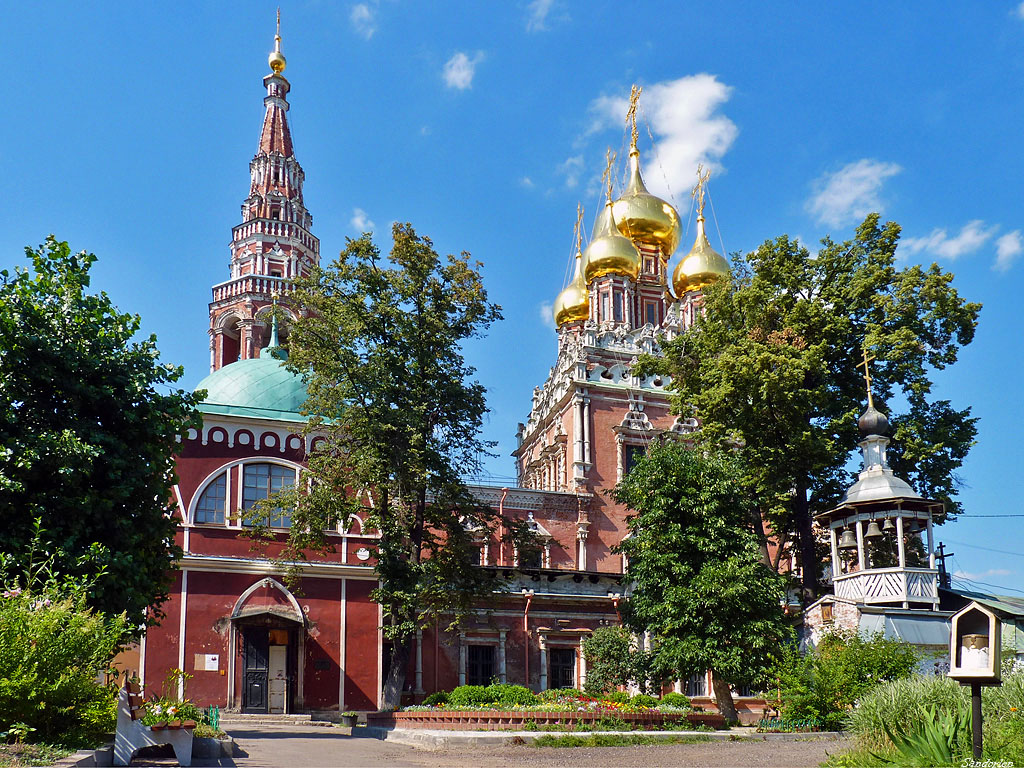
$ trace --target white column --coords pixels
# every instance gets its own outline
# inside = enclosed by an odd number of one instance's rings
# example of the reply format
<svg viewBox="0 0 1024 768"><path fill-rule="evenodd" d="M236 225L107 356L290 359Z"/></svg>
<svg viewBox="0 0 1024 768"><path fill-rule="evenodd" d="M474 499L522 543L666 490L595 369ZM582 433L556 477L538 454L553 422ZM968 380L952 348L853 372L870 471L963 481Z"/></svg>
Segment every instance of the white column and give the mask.
<svg viewBox="0 0 1024 768"><path fill-rule="evenodd" d="M416 655L415 678L415 689L414 693L421 694L425 692L423 688L423 664L422 656L423 634L422 630L417 630L416 635Z"/></svg>
<svg viewBox="0 0 1024 768"><path fill-rule="evenodd" d="M467 673L467 659L465 639L465 633L459 633L459 686L466 685Z"/></svg>
<svg viewBox="0 0 1024 768"><path fill-rule="evenodd" d="M502 684L507 682L506 642L507 629L499 629L498 661L498 669L499 679Z"/></svg>
<svg viewBox="0 0 1024 768"><path fill-rule="evenodd" d="M934 542L933 523L931 515L929 511L929 516L926 525L928 560L930 568L935 568Z"/></svg>
<svg viewBox="0 0 1024 768"><path fill-rule="evenodd" d="M548 686L548 664L547 653L546 636L542 634L539 637L540 661L540 682L539 691L547 690Z"/></svg>
<svg viewBox="0 0 1024 768"><path fill-rule="evenodd" d="M621 482L624 474L624 443L621 434L616 436L617 464L617 482Z"/></svg>
<svg viewBox="0 0 1024 768"><path fill-rule="evenodd" d="M906 565L906 558L904 536L904 519L901 514L896 520L898 546L899 568L905 569Z"/></svg>
<svg viewBox="0 0 1024 768"><path fill-rule="evenodd" d="M590 397L583 397L584 424L584 462L589 466L592 462L591 455L590 402Z"/></svg>
<svg viewBox="0 0 1024 768"><path fill-rule="evenodd" d="M855 526L856 530L858 553L858 567L860 571L864 571L866 568L866 557L863 532L863 521L858 519Z"/></svg>
<svg viewBox="0 0 1024 768"><path fill-rule="evenodd" d="M581 690L583 690L585 686L587 677L587 671L586 660L583 651L584 638L582 635L579 640L578 657L578 665L579 673L576 687Z"/></svg>
<svg viewBox="0 0 1024 768"><path fill-rule="evenodd" d="M838 544L837 529L830 526L830 538L833 572L833 580L841 574L841 563L838 550Z"/></svg>

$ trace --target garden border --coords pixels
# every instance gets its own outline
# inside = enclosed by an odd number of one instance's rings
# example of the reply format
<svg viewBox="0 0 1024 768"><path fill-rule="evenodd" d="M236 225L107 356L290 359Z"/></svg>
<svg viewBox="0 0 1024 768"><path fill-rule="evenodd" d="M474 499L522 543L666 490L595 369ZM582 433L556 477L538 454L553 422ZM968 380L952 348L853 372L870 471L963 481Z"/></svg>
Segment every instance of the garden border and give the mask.
<svg viewBox="0 0 1024 768"><path fill-rule="evenodd" d="M386 729L403 728L414 728L448 730L523 730L529 722L539 727L550 725L561 725L571 729L589 726L609 718L616 718L641 730L647 730L668 724L687 722L695 726L705 726L717 729L725 727L725 718L718 713L699 713L628 712L618 711L602 712L539 710L422 710L418 711L374 712L366 714L367 726Z"/></svg>

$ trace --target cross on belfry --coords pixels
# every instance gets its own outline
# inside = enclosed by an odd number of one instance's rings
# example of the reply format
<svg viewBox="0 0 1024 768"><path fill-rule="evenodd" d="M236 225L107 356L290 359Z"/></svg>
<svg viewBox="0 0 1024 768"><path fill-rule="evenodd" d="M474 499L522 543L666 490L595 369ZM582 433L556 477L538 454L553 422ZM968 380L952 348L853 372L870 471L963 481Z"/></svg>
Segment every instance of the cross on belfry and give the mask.
<svg viewBox="0 0 1024 768"><path fill-rule="evenodd" d="M865 372L863 377L866 381L867 393L868 407L873 407L873 401L869 363L875 359L875 356L868 356L867 347L862 347L863 362L858 364L857 367L863 367Z"/></svg>
<svg viewBox="0 0 1024 768"><path fill-rule="evenodd" d="M638 143L637 112L639 98L643 88L634 84L632 87L627 114L627 121L631 126L631 151L636 150Z"/></svg>
<svg viewBox="0 0 1024 768"><path fill-rule="evenodd" d="M698 164L697 172L698 182L692 189L691 197L697 199L697 208L698 218L703 218L703 213L705 202L705 194L707 182L710 178L710 170L705 170L703 164Z"/></svg>

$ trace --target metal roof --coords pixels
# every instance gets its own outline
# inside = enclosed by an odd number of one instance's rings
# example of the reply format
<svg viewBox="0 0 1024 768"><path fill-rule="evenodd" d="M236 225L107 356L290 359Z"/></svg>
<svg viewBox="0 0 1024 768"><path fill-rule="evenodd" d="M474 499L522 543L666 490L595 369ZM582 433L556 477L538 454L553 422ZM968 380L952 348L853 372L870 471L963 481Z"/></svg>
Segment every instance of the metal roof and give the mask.
<svg viewBox="0 0 1024 768"><path fill-rule="evenodd" d="M196 389L207 389L207 397L199 407L200 412L215 414L231 415L289 421L306 421L299 411L307 397L307 389L302 377L288 370L283 361L271 355L236 361L217 370L202 380Z"/></svg>

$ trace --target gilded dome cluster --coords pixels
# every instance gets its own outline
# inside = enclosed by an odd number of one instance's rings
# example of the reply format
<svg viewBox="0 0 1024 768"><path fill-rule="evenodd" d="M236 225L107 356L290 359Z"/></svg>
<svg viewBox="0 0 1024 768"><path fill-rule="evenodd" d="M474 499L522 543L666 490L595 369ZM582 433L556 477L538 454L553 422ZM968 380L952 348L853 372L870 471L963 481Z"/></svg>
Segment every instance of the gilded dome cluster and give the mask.
<svg viewBox="0 0 1024 768"><path fill-rule="evenodd" d="M665 266L681 242L681 226L678 212L670 203L650 193L644 183L637 146L636 107L639 89L634 87L630 108L633 130L629 159L629 180L621 196L613 200L609 189L608 200L597 218L590 243L581 255L577 247L574 277L558 296L552 309L557 326L584 321L590 317L589 288L593 281L611 274L637 280L643 263L638 244L656 246ZM673 270L672 283L676 299L691 291L699 291L730 274L728 262L711 247L705 232L704 207L704 186L709 176L701 176L698 168L699 182L693 193L699 193L696 240L690 250Z"/></svg>

